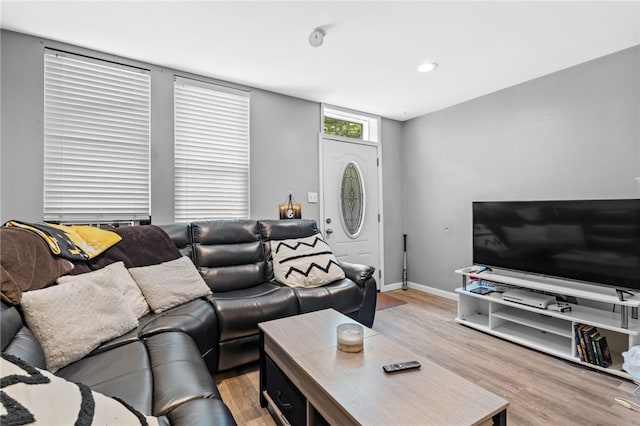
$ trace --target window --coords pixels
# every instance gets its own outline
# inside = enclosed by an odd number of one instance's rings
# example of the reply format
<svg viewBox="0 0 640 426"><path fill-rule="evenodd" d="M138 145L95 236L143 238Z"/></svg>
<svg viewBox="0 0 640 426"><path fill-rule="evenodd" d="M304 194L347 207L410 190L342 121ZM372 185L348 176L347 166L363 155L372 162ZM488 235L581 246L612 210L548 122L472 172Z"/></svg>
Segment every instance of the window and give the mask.
<svg viewBox="0 0 640 426"><path fill-rule="evenodd" d="M343 223L349 237L356 239L363 225L365 202L364 198L365 190L362 175L357 164L351 161L345 166L342 177L341 183L340 202L339 206Z"/></svg>
<svg viewBox="0 0 640 426"><path fill-rule="evenodd" d="M322 105L322 112L323 134L355 139L359 139L368 142L379 142L380 126L380 117L368 114L326 105Z"/></svg>
<svg viewBox="0 0 640 426"><path fill-rule="evenodd" d="M123 220L148 220L150 215L149 149L150 141L150 77L148 71L136 68L50 50L44 54L44 219L49 221L72 222L109 222Z"/></svg>
<svg viewBox="0 0 640 426"><path fill-rule="evenodd" d="M358 139L362 139L363 128L363 124L335 118L326 116L324 118L324 123L323 132L326 134L354 138Z"/></svg>
<svg viewBox="0 0 640 426"><path fill-rule="evenodd" d="M221 218L234 218L241 219L249 217L249 143L250 139L249 116L249 92L184 78L176 77L174 87L175 153L175 222L182 222Z"/></svg>

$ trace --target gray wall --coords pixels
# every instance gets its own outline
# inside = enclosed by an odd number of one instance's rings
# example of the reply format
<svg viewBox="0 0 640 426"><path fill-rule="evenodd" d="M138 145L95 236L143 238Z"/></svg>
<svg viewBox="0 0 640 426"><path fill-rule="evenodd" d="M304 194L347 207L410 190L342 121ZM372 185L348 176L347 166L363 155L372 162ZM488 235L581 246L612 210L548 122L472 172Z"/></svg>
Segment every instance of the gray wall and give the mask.
<svg viewBox="0 0 640 426"><path fill-rule="evenodd" d="M382 168L383 180L382 184L383 196L384 249L384 272L385 284L395 284L401 282L402 278L402 235L405 231L403 219L404 213L404 205L402 195L402 155L403 123L387 119L382 119Z"/></svg>
<svg viewBox="0 0 640 426"><path fill-rule="evenodd" d="M319 157L320 105L309 101L254 89L251 96L251 217L265 219L278 219L278 204L286 201L290 191L295 201L302 204L302 217L319 220L319 203L309 204L307 200L307 192L319 192Z"/></svg>
<svg viewBox="0 0 640 426"><path fill-rule="evenodd" d="M640 187L635 178L640 176L640 46L604 57L427 115L406 122L404 128L402 181L404 186L405 226L409 233L409 281L450 292L459 285L459 279L452 270L471 265L471 201L508 200L618 198L638 198Z"/></svg>
<svg viewBox="0 0 640 426"><path fill-rule="evenodd" d="M1 187L0 217L2 222L14 218L24 218L24 220L42 220L43 204L42 188L43 184L43 69L43 46L40 41L32 38L26 38L16 43L18 37L13 33L2 31L1 46L1 95L2 107L1 126L2 148L0 161Z"/></svg>

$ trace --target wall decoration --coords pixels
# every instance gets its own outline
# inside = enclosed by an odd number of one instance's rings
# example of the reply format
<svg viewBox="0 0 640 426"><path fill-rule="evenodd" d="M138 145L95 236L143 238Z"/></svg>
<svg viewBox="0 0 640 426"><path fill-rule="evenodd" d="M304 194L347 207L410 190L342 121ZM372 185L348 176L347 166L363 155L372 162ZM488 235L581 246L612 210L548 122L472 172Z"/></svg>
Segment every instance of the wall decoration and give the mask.
<svg viewBox="0 0 640 426"><path fill-rule="evenodd" d="M295 203L292 197L292 195L290 192L287 202L279 204L279 219L301 219L301 203Z"/></svg>

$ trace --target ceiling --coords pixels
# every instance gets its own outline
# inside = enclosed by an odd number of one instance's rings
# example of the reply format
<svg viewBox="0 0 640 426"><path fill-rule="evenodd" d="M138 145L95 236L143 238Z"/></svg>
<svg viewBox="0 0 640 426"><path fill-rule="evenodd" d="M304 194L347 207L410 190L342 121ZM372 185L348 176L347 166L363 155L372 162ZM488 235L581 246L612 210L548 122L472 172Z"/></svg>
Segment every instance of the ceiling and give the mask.
<svg viewBox="0 0 640 426"><path fill-rule="evenodd" d="M2 28L48 38L151 63L310 100L349 108L399 120L405 120L434 111L640 44L640 2L584 1L519 2L515 1L417 1L407 2L253 1L31 1L1 0L0 23ZM308 35L318 27L326 33L323 46L314 48L308 44ZM425 74L417 73L417 66L424 62L438 62L437 70Z"/></svg>

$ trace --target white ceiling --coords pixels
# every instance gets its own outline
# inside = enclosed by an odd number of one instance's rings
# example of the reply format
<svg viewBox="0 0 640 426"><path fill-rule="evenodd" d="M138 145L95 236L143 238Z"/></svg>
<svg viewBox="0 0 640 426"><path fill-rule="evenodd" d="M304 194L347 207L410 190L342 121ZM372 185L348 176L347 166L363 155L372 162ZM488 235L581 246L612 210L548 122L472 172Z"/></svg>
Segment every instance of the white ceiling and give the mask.
<svg viewBox="0 0 640 426"><path fill-rule="evenodd" d="M437 110L636 45L640 44L640 2L584 1L549 2L485 1L342 2L314 1L254 2L184 1L33 1L1 0L0 23L2 28L48 38L156 64L315 101L341 106L400 120L404 120ZM315 49L308 44L308 35L315 27L326 31L325 44ZM424 61L435 61L440 65L435 72L420 74L415 69Z"/></svg>

